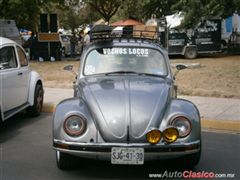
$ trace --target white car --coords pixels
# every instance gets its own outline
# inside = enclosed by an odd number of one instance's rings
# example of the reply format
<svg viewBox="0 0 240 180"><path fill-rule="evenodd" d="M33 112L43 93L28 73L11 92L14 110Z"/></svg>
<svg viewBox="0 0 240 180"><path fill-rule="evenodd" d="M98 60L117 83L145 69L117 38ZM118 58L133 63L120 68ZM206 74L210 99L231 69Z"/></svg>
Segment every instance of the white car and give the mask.
<svg viewBox="0 0 240 180"><path fill-rule="evenodd" d="M60 34L60 41L62 49L62 55L66 57L71 55L71 49L70 40L72 35L70 35ZM75 54L77 54L77 55L81 53L82 47L81 43L79 41L75 48Z"/></svg>
<svg viewBox="0 0 240 180"><path fill-rule="evenodd" d="M31 116L38 116L42 110L43 102L43 94L44 96L43 84L40 76L36 71L31 71L29 65L27 56L24 50L20 45L15 42L11 40L6 38L0 37L0 123L26 108L28 114Z"/></svg>

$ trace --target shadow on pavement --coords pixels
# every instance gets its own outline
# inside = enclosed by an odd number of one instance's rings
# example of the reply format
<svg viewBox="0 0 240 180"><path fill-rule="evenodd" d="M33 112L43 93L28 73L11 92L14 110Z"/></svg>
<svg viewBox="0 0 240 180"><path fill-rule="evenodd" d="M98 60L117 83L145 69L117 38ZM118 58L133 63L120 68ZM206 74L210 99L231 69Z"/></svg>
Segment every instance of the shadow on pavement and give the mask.
<svg viewBox="0 0 240 180"><path fill-rule="evenodd" d="M113 165L112 166L110 162L103 161L91 160L79 159L79 161L76 165L74 169L66 171L62 171L65 173L80 177L86 177L90 179L91 179L92 176L97 177L101 179L151 179L150 176L153 175L159 174L163 175L167 173L175 173L175 174L184 172L186 169L183 168L176 164L177 163L173 160L163 160L151 162L147 162L146 161L144 165ZM192 169L193 171L196 169Z"/></svg>
<svg viewBox="0 0 240 180"><path fill-rule="evenodd" d="M3 123L1 124L0 129L0 144L10 140L11 139L17 136L21 133L21 128L23 128L23 127L33 123L39 120L39 118L36 118L28 117L26 112L24 111L21 112L15 115L9 119L8 119Z"/></svg>

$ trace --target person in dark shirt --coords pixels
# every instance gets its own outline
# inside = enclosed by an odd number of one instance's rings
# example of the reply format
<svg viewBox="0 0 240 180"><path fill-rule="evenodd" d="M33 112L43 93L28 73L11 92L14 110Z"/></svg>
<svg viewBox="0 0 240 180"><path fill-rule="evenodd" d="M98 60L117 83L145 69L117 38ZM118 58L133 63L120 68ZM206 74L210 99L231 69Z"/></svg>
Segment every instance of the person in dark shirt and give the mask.
<svg viewBox="0 0 240 180"><path fill-rule="evenodd" d="M74 32L70 39L71 51L71 57L74 57L75 55L75 48L78 43L78 40L75 33Z"/></svg>

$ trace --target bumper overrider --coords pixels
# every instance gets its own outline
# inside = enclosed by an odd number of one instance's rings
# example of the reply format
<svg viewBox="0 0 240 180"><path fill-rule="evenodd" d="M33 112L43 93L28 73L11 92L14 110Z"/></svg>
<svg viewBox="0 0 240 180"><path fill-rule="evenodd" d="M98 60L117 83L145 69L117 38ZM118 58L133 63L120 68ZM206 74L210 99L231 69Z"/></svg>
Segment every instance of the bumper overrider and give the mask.
<svg viewBox="0 0 240 180"><path fill-rule="evenodd" d="M186 143L177 143L171 144L161 143L153 145L152 145L148 143L128 143L130 144L122 143L84 143L70 142L62 140L54 140L53 145L54 149L58 151L74 155L81 157L94 159L105 160L111 160L111 151L113 147L132 148L143 148L144 150L144 160L151 160L162 159L175 158L190 154L194 154L200 151L201 147L200 139L192 142Z"/></svg>

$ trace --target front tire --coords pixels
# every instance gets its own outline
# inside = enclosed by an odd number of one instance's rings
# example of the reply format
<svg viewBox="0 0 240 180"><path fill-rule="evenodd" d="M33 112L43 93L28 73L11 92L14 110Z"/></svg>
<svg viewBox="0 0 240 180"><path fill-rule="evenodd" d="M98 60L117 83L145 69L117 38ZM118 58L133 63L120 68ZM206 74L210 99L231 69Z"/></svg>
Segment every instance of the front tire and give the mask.
<svg viewBox="0 0 240 180"><path fill-rule="evenodd" d="M68 154L58 151L56 151L56 159L57 167L62 170L66 170L70 169L74 167L75 160L74 157Z"/></svg>
<svg viewBox="0 0 240 180"><path fill-rule="evenodd" d="M200 149L197 153L191 154L185 156L180 158L179 160L179 164L180 166L188 169L192 169L199 163L201 156L201 143L200 145Z"/></svg>
<svg viewBox="0 0 240 180"><path fill-rule="evenodd" d="M3 125L3 121L1 115L1 110L0 112L0 129Z"/></svg>
<svg viewBox="0 0 240 180"><path fill-rule="evenodd" d="M34 102L33 106L31 106L27 108L27 112L29 116L34 117L39 116L42 110L43 104L43 97L44 93L43 88L41 84L37 84L35 90L34 98Z"/></svg>
<svg viewBox="0 0 240 180"><path fill-rule="evenodd" d="M184 57L188 59L195 59L197 56L197 49L196 48L192 48L188 47L190 48L186 48L186 50L184 54Z"/></svg>
<svg viewBox="0 0 240 180"><path fill-rule="evenodd" d="M201 151L198 151L200 152L194 154L188 155L183 158L183 163L184 167L191 169L192 169L199 163L201 155Z"/></svg>

